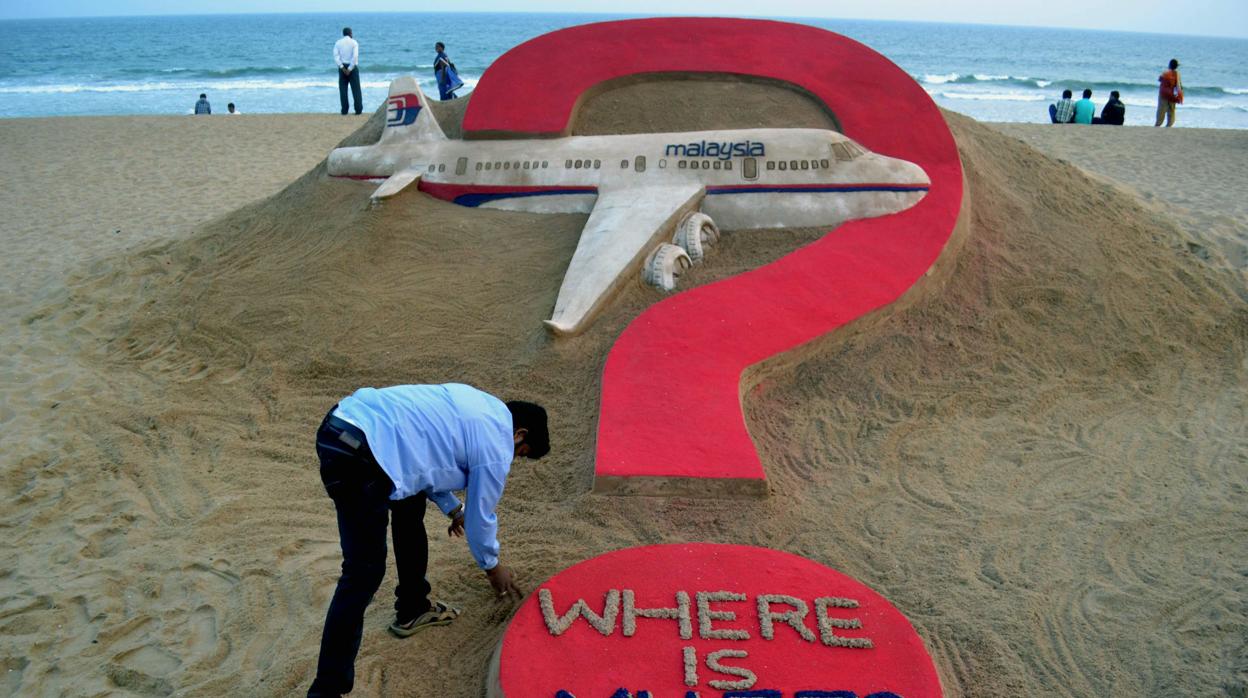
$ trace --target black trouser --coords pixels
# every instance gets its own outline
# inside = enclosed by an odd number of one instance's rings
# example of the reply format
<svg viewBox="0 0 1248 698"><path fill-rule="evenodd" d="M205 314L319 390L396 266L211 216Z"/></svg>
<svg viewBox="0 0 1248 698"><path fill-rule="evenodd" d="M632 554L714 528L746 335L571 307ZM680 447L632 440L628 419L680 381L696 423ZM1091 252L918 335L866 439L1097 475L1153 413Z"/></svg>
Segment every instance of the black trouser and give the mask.
<svg viewBox="0 0 1248 698"><path fill-rule="evenodd" d="M361 85L359 71L359 67L355 66L348 74L344 74L339 68L339 85L341 112L344 115L348 114L348 103L347 88L349 83L355 107L354 112L358 115L362 113L362 100Z"/></svg>
<svg viewBox="0 0 1248 698"><path fill-rule="evenodd" d="M336 508L341 548L343 555L342 572L326 615L316 676L308 696L335 696L352 691L354 680L354 661L361 643L364 612L384 578L387 554L386 533L389 517L399 581L395 606L397 619L403 623L428 611L430 586L425 578L428 559L428 542L424 522L426 495L422 493L396 502L389 499L395 487L373 456L362 431L334 417L331 410L319 428L316 443L322 481Z"/></svg>

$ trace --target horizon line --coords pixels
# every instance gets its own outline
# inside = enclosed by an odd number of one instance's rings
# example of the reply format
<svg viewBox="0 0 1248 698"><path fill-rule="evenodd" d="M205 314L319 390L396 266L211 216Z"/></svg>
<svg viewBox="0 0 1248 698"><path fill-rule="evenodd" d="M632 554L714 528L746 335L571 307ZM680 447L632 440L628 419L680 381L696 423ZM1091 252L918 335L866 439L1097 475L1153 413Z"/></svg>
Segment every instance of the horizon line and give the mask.
<svg viewBox="0 0 1248 698"><path fill-rule="evenodd" d="M727 15L711 13L624 13L573 11L500 11L478 10L448 11L406 11L384 10L345 12L311 11L264 11L195 12L138 13L107 15L57 15L30 17L0 17L0 22L14 22L56 20L129 19L180 17L264 16L295 15L357 16L362 15L547 15L642 18L651 17L698 17L797 20L804 19L901 24L918 24L1058 30L1183 37L1241 40L1248 40L1248 34L1238 35L1181 33L1086 27L1028 24L1004 24L992 22L912 20L782 14L772 15Z"/></svg>

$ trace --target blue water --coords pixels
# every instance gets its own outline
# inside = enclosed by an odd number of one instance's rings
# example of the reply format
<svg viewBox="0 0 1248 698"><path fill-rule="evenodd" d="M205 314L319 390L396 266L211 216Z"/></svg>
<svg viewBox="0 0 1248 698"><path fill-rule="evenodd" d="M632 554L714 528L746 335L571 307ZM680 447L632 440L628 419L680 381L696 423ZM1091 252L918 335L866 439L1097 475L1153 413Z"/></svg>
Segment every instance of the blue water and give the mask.
<svg viewBox="0 0 1248 698"><path fill-rule="evenodd" d="M383 101L389 80L399 74L415 74L429 93L437 94L431 71L434 42L443 40L469 92L487 66L511 46L559 27L613 18L608 15L542 14L301 14L138 17L0 21L0 44L8 49L0 58L0 117L130 114L180 114L189 112L198 94L206 91L216 113L233 101L243 113L338 111L336 74L329 55L343 25L351 25L360 44L366 108L371 111ZM1099 105L1113 88L1122 91L1129 124L1151 124L1156 101L1156 78L1171 57L1179 58L1187 96L1178 118L1184 126L1248 128L1248 40L1038 28L814 19L800 21L851 36L886 55L918 80L940 105L983 120L1047 122L1047 107L1066 86L1077 93L1089 86Z"/></svg>

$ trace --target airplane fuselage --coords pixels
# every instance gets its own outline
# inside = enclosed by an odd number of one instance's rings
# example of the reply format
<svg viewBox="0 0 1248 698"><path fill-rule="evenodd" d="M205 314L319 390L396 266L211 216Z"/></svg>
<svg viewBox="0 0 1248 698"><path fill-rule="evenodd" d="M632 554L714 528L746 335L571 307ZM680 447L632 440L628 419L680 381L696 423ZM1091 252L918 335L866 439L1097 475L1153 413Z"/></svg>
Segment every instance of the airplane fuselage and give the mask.
<svg viewBox="0 0 1248 698"><path fill-rule="evenodd" d="M419 188L433 196L463 205L547 213L592 211L598 191L693 185L706 187L701 209L725 229L832 226L851 219L882 215L910 207L922 197L930 183L924 171L912 163L871 153L838 132L814 129L749 129L697 132L511 140L422 140L334 150L328 163L330 175L366 179L383 179L405 170L420 174Z"/></svg>

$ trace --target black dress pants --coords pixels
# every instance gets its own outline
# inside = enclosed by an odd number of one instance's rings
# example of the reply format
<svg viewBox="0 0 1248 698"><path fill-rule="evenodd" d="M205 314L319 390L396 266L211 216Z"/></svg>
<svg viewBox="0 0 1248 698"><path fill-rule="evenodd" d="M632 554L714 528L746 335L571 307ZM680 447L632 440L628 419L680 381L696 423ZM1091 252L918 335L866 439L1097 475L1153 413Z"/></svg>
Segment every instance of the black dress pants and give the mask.
<svg viewBox="0 0 1248 698"><path fill-rule="evenodd" d="M428 611L430 586L427 581L428 541L424 523L426 496L423 492L402 500L389 500L395 486L373 457L362 431L332 416L332 409L318 431L316 444L322 481L336 508L343 559L342 571L326 616L316 677L307 696L337 696L351 691L354 683L354 662L361 643L364 612L384 578L387 557L386 528L390 525L399 580L395 606L397 619L403 623Z"/></svg>
<svg viewBox="0 0 1248 698"><path fill-rule="evenodd" d="M362 113L362 97L359 67L355 66L348 74L344 74L341 69L338 70L341 114L345 115L348 114L348 85L350 85L351 93L354 100L354 112L358 115Z"/></svg>

